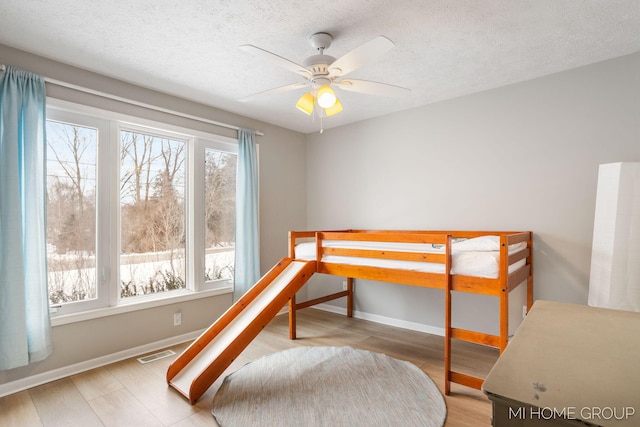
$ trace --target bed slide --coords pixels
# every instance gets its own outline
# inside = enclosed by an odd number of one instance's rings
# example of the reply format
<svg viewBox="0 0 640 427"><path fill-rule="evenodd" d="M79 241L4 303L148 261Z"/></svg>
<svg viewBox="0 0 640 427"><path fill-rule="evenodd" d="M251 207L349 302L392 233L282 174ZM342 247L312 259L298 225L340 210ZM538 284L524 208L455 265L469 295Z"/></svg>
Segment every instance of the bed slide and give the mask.
<svg viewBox="0 0 640 427"><path fill-rule="evenodd" d="M283 258L233 305L180 355L170 365L167 372L167 383L194 404L233 361L286 304L315 272L315 262L294 261L289 258Z"/></svg>

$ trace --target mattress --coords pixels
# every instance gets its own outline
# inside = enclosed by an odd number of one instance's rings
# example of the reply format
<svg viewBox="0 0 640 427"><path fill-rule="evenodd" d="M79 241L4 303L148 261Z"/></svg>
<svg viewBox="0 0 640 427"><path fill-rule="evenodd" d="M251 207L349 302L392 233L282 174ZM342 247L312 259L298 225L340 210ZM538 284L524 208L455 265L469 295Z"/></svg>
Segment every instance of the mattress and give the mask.
<svg viewBox="0 0 640 427"><path fill-rule="evenodd" d="M487 278L495 278L499 277L500 245L499 236L483 236L475 238L455 240L452 244L452 263L451 274ZM445 273L445 264L437 263L343 256L323 255L322 262L365 266L435 273ZM444 245L423 243L375 242L338 240L322 240L323 247L393 251L438 254L445 253ZM304 242L295 246L295 258L301 260L316 260L316 242ZM509 246L509 254L514 254L527 248L527 242L521 242ZM527 260L523 259L510 265L508 270L510 274L524 265Z"/></svg>

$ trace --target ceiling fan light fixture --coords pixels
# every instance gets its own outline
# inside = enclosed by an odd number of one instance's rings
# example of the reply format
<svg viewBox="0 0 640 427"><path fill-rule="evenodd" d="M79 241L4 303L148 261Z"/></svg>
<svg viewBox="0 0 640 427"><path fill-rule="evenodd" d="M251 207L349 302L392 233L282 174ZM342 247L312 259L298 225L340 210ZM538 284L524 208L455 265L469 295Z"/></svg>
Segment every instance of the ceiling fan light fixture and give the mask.
<svg viewBox="0 0 640 427"><path fill-rule="evenodd" d="M315 99L311 93L306 93L300 97L295 106L300 110L309 115L313 114Z"/></svg>
<svg viewBox="0 0 640 427"><path fill-rule="evenodd" d="M323 85L318 89L317 98L318 105L325 109L331 107L335 104L337 99L335 93L332 88L328 85Z"/></svg>
<svg viewBox="0 0 640 427"><path fill-rule="evenodd" d="M338 99L337 98L333 106L329 107L324 110L327 117L332 116L341 112L343 109L342 105Z"/></svg>

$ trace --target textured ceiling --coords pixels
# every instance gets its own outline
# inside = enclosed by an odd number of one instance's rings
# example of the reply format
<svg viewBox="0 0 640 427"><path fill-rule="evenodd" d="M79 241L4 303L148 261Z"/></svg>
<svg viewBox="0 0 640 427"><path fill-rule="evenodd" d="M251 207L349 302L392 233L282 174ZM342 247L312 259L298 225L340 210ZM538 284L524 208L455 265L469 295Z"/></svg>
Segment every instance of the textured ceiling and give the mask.
<svg viewBox="0 0 640 427"><path fill-rule="evenodd" d="M387 98L337 90L345 109L342 113L324 120L325 129L381 115L489 89L640 51L640 0L397 0L298 0L172 0L55 0L0 0L0 43L142 86L172 94L305 133L318 131L319 123L295 109L294 103L305 89L273 95L247 103L237 100L254 93L302 80L298 75L237 49L242 44L253 44L298 63L316 53L309 44L309 35L321 31L332 33L334 41L326 53L337 58L379 35L384 35L395 42L396 47L377 60L358 69L349 77L393 84L411 89L411 95L401 98Z"/></svg>

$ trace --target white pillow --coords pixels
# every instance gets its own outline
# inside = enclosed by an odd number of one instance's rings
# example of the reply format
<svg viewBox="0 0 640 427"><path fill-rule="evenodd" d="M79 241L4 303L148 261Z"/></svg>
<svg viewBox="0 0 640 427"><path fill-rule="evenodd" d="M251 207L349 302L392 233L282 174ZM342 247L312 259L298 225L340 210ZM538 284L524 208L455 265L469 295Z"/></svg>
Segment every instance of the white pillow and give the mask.
<svg viewBox="0 0 640 427"><path fill-rule="evenodd" d="M467 252L486 251L500 251L500 240L499 236L493 235L487 235L474 238L470 238L462 241L456 242L452 244L452 250L455 251Z"/></svg>

